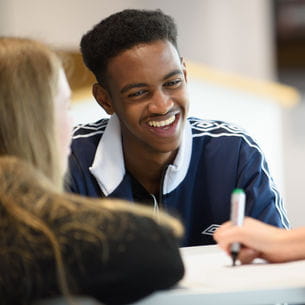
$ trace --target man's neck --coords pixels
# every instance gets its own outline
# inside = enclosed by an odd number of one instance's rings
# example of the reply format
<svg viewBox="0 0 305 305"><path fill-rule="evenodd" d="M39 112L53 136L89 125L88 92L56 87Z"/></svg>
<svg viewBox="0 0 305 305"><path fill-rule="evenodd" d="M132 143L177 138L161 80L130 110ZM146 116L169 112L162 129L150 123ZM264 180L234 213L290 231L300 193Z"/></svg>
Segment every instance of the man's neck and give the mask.
<svg viewBox="0 0 305 305"><path fill-rule="evenodd" d="M133 153L129 153L124 151L125 165L127 169L134 177L138 182L142 184L145 189L151 194L155 194L159 193L160 185L162 178L163 173L168 164L172 163L177 153L157 153L153 154Z"/></svg>

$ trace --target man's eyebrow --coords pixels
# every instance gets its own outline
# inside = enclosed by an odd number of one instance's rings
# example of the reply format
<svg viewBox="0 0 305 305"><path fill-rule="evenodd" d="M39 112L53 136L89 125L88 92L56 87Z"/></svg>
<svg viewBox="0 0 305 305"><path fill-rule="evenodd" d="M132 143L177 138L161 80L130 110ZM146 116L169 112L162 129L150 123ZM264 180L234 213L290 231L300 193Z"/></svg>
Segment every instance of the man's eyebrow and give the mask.
<svg viewBox="0 0 305 305"><path fill-rule="evenodd" d="M121 95L122 94L126 92L131 89L135 88L139 88L147 86L147 84L145 83L135 83L133 84L129 84L123 87L120 91Z"/></svg>
<svg viewBox="0 0 305 305"><path fill-rule="evenodd" d="M175 70L171 72L166 75L164 75L166 76L162 79L165 80L171 77L179 74L181 75L183 74L182 70L178 69L176 70Z"/></svg>
<svg viewBox="0 0 305 305"><path fill-rule="evenodd" d="M145 83L136 83L132 84L128 84L121 89L120 92L122 94L126 92L131 89L136 88L140 88L145 87L148 85ZM165 80L175 75L182 74L184 73L179 69L178 69L169 73L163 77L163 80Z"/></svg>

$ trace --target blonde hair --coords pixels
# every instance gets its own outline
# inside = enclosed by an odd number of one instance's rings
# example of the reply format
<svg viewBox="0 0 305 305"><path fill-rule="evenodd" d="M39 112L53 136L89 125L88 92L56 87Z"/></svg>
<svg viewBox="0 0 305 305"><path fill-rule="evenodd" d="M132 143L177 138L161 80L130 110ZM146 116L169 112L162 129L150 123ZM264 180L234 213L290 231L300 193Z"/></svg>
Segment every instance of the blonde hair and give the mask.
<svg viewBox="0 0 305 305"><path fill-rule="evenodd" d="M58 83L59 71L62 66L60 60L48 47L41 43L29 39L8 37L0 37L0 140L0 155L13 155L29 162L38 168L47 175L58 188L62 188L62 183L63 169L61 165L61 157L59 152L58 141L55 131L54 97L58 89Z"/></svg>
<svg viewBox="0 0 305 305"><path fill-rule="evenodd" d="M73 293L77 292L74 280L70 274L66 274L64 263L68 257L62 257L65 248L73 245L73 238L83 241L85 246L89 243L96 245L100 244L99 253L102 262L106 263L109 258L108 243L111 239L119 238L123 239L127 228L134 225L128 215L146 217L168 229L175 237L181 237L183 233L183 228L179 220L165 213L160 212L159 219L153 219L153 210L148 207L127 203L121 200L105 199L93 199L70 194L64 194L56 191L51 181L31 165L14 157L0 157L0 213L1 217L0 226L1 237L0 242L0 256L1 266L8 269L2 271L0 275L1 304L11 304L21 300L26 304L32 302L33 297L39 298L49 286L53 287L57 277L58 290L64 294L70 304L76 304L69 295L69 290ZM110 223L117 223L112 228L112 235L100 229ZM47 262L49 268L47 272L43 269L46 265L41 266L41 262ZM138 231L137 226L133 230Z"/></svg>

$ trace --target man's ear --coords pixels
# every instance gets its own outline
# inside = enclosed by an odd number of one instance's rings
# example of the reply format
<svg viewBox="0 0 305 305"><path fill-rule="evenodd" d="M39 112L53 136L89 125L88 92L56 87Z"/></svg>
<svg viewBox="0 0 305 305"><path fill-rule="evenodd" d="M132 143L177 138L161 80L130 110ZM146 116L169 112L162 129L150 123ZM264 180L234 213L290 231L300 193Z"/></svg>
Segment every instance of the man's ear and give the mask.
<svg viewBox="0 0 305 305"><path fill-rule="evenodd" d="M182 57L180 58L183 69L184 76L186 83L188 81L187 74L186 64L184 58Z"/></svg>
<svg viewBox="0 0 305 305"><path fill-rule="evenodd" d="M99 105L105 110L107 114L112 115L114 112L109 94L106 89L99 84L97 83L95 83L92 88L92 93Z"/></svg>

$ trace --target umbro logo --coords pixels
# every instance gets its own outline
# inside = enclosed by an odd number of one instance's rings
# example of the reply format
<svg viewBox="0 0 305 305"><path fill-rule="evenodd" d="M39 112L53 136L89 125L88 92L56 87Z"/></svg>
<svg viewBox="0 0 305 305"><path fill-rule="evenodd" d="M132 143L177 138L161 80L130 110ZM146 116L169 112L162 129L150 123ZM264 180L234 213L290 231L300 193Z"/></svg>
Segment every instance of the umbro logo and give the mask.
<svg viewBox="0 0 305 305"><path fill-rule="evenodd" d="M201 234L209 235L213 235L213 234L220 225L216 224L213 224L211 225L201 232Z"/></svg>

